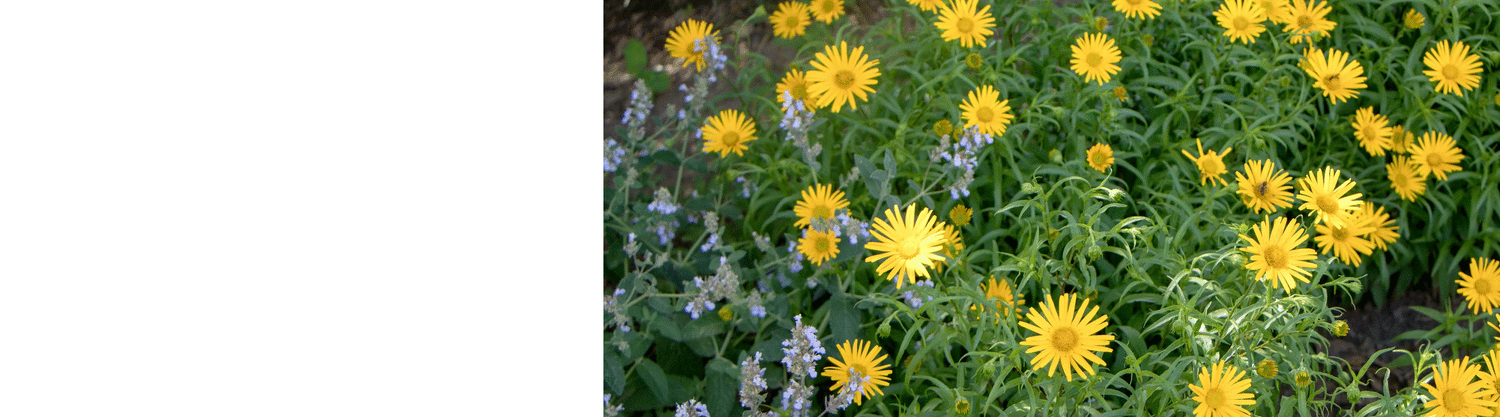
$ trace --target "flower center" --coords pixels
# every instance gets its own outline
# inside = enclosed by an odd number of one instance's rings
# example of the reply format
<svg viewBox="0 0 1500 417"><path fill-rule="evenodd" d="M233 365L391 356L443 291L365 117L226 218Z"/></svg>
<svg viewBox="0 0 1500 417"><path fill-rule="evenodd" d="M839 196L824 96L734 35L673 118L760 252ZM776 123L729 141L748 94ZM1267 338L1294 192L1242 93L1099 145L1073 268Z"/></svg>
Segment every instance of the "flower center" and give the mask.
<svg viewBox="0 0 1500 417"><path fill-rule="evenodd" d="M993 110L988 107L980 107L976 112L976 119L981 122L986 123L990 122L993 117Z"/></svg>
<svg viewBox="0 0 1500 417"><path fill-rule="evenodd" d="M1451 411L1464 409L1466 400L1464 393L1457 389L1451 389L1451 388L1444 391L1442 395L1443 404L1444 408Z"/></svg>
<svg viewBox="0 0 1500 417"><path fill-rule="evenodd" d="M820 218L830 219L834 217L834 212L833 208L829 205L818 205L812 208L812 216Z"/></svg>
<svg viewBox="0 0 1500 417"><path fill-rule="evenodd" d="M723 132L720 137L720 142L726 147L733 147L738 144L739 140L739 135L737 132L729 131L727 132Z"/></svg>
<svg viewBox="0 0 1500 417"><path fill-rule="evenodd" d="M1224 166L1221 160L1207 159L1202 162L1203 167L1202 168L1203 172L1208 175L1218 175L1224 171Z"/></svg>
<svg viewBox="0 0 1500 417"><path fill-rule="evenodd" d="M1329 91L1337 91L1341 89L1341 84L1340 79L1338 74L1332 74L1325 79L1324 83L1326 87L1325 89Z"/></svg>
<svg viewBox="0 0 1500 417"><path fill-rule="evenodd" d="M1078 334L1070 327L1060 327L1054 329L1051 340L1054 349L1062 353L1067 353L1072 352L1077 343Z"/></svg>
<svg viewBox="0 0 1500 417"><path fill-rule="evenodd" d="M1277 246L1272 246L1264 249L1261 254L1264 261L1269 267L1269 269L1284 269L1288 266L1287 257L1288 255L1285 249Z"/></svg>
<svg viewBox="0 0 1500 417"><path fill-rule="evenodd" d="M822 6L823 12L830 13L834 12L835 6L834 2L830 0L831 1L823 1Z"/></svg>
<svg viewBox="0 0 1500 417"><path fill-rule="evenodd" d="M1475 280L1474 287L1475 291L1481 294L1486 295L1490 294L1493 289L1492 284L1489 279L1483 278L1479 278Z"/></svg>
<svg viewBox="0 0 1500 417"><path fill-rule="evenodd" d="M1237 16L1233 19L1232 24L1233 28L1237 31L1244 31L1248 29L1249 23L1248 19L1242 16Z"/></svg>
<svg viewBox="0 0 1500 417"><path fill-rule="evenodd" d="M1427 165L1432 168L1435 168L1443 164L1443 160L1440 154L1434 153L1429 153L1426 157Z"/></svg>
<svg viewBox="0 0 1500 417"><path fill-rule="evenodd" d="M1325 194L1326 195L1320 195L1315 198L1315 202L1320 211L1327 213L1333 213L1339 210L1339 205L1335 199Z"/></svg>
<svg viewBox="0 0 1500 417"><path fill-rule="evenodd" d="M1375 141L1378 140L1378 133L1377 128L1373 125L1367 125L1364 129L1364 134L1366 138L1371 141Z"/></svg>
<svg viewBox="0 0 1500 417"><path fill-rule="evenodd" d="M785 26L790 28L794 28L800 25L800 16L795 14L790 14L792 15L787 16L785 20Z"/></svg>
<svg viewBox="0 0 1500 417"><path fill-rule="evenodd" d="M822 253L828 253L832 250L830 249L831 243L830 239L825 238L815 239L815 248L817 252Z"/></svg>
<svg viewBox="0 0 1500 417"><path fill-rule="evenodd" d="M836 73L834 79L837 86L842 89L850 89L854 83L854 75L852 71L846 70L841 70Z"/></svg>
<svg viewBox="0 0 1500 417"><path fill-rule="evenodd" d="M1223 390L1220 388L1216 387L1207 389L1204 396L1203 404L1213 410L1217 410L1225 406L1225 396Z"/></svg>
<svg viewBox="0 0 1500 417"><path fill-rule="evenodd" d="M1091 165L1100 166L1106 165L1105 159L1107 159L1103 153L1095 153L1090 156L1090 161Z"/></svg>
<svg viewBox="0 0 1500 417"><path fill-rule="evenodd" d="M911 259L917 256L919 243L917 237L912 237L903 242L899 250L899 255L905 259Z"/></svg>
<svg viewBox="0 0 1500 417"><path fill-rule="evenodd" d="M974 22L972 18L964 17L957 20L955 24L957 31L964 33L971 33L974 28Z"/></svg>
<svg viewBox="0 0 1500 417"><path fill-rule="evenodd" d="M1456 65L1451 64L1447 64L1442 67L1441 72L1444 77L1449 80L1455 80L1460 76L1459 71Z"/></svg>
<svg viewBox="0 0 1500 417"><path fill-rule="evenodd" d="M1257 195L1263 197L1264 197L1269 190L1269 183L1266 181L1262 181L1256 188Z"/></svg>
<svg viewBox="0 0 1500 417"><path fill-rule="evenodd" d="M1342 227L1333 227L1330 231L1330 236L1336 241L1341 242L1345 241L1348 237L1348 233L1346 229Z"/></svg>
<svg viewBox="0 0 1500 417"><path fill-rule="evenodd" d="M1303 31L1309 30L1305 28L1309 26L1313 23L1312 22L1311 17L1307 15L1302 15L1297 17L1297 25L1304 28Z"/></svg>
<svg viewBox="0 0 1500 417"><path fill-rule="evenodd" d="M807 85L804 83L799 83L791 88L791 92L794 98L800 100L804 100L807 96Z"/></svg>
<svg viewBox="0 0 1500 417"><path fill-rule="evenodd" d="M1092 67L1096 67L1100 66L1103 57L1099 54L1094 52L1090 52L1085 56L1085 61L1088 65Z"/></svg>

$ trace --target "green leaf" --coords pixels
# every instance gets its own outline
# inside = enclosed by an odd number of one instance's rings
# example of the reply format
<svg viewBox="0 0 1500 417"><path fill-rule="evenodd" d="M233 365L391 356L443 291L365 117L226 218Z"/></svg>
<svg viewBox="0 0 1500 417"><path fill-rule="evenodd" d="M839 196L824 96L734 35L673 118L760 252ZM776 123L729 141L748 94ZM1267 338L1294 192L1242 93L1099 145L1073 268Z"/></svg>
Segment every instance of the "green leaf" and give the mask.
<svg viewBox="0 0 1500 417"><path fill-rule="evenodd" d="M627 71L639 77L641 77L647 65L647 60L646 53L643 43L636 39L632 39L627 42L624 51Z"/></svg>
<svg viewBox="0 0 1500 417"><path fill-rule="evenodd" d="M648 359L643 359L636 367L636 374L640 375L643 381L652 394L661 402L669 402L671 401L668 381L666 375L656 363Z"/></svg>
<svg viewBox="0 0 1500 417"><path fill-rule="evenodd" d="M833 338L830 345L836 345L845 341L859 339L861 334L860 329L863 320L862 311L855 308L852 300L849 296L842 294L835 294L828 304L829 320Z"/></svg>
<svg viewBox="0 0 1500 417"><path fill-rule="evenodd" d="M623 394L625 387L625 374L619 357L611 346L605 346L604 355L604 370L603 374L606 385L614 395L619 396Z"/></svg>
<svg viewBox="0 0 1500 417"><path fill-rule="evenodd" d="M739 384L738 380L739 372L736 365L721 357L712 359L708 364L706 373L707 391L703 401L709 409L711 415L734 415L739 405L737 400Z"/></svg>

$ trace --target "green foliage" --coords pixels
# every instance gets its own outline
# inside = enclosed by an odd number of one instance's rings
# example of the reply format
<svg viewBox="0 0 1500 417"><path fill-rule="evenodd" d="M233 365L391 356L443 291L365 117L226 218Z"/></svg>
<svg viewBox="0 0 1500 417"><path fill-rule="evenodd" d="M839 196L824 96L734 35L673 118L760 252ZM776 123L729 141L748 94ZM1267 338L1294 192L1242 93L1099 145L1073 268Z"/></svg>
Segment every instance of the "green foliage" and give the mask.
<svg viewBox="0 0 1500 417"><path fill-rule="evenodd" d="M1442 356L1479 356L1494 342L1483 313L1412 307L1441 325L1408 332L1398 339L1423 341L1421 350L1383 349L1357 367L1328 353L1339 303L1383 305L1411 289L1430 290L1453 306L1459 271L1469 271L1469 259L1495 257L1500 217L1500 76L1499 7L1484 1L1335 1L1328 18L1339 25L1313 44L1350 53L1369 79L1356 97L1334 105L1301 67L1303 47L1274 23L1251 44L1230 42L1212 16L1219 1L1165 1L1156 19L1128 19L1101 0L1057 8L1050 2L986 2L998 23L987 45L965 48L941 38L934 14L895 0L870 19L813 23L800 38L774 41L797 52L791 67L807 70L827 45L863 46L882 72L872 94L855 108L818 109L810 123L790 129L775 86L784 71L754 49L728 47L747 40L749 24L766 25L765 9L739 22L724 22L728 72L717 74L716 95L658 108L654 118L620 128L605 151L618 167L604 174L605 297L604 390L629 413L665 415L690 398L705 403L715 417L762 411L788 413L781 396L802 379L816 390L811 411L868 415L1190 415L1198 404L1189 388L1203 368L1221 360L1247 373L1257 415L1412 415L1431 397L1420 386L1394 386L1391 372L1400 367L1425 380ZM1365 202L1389 211L1401 238L1352 265L1320 249L1310 281L1286 291L1256 280L1244 238L1255 223L1284 216L1316 236L1313 216L1295 206L1267 215L1242 204L1234 176L1247 161L1265 159L1297 178L1324 167L1338 168ZM1033 335L1014 306L987 296L984 283L992 277L1012 283L1024 310L1063 293L1077 293L1109 318L1104 333L1115 337L1092 376L1070 380L1034 367L1023 341ZM927 285L897 285L868 262L875 224L887 209L912 205L931 210L943 223L958 204L974 209L972 222L956 228L963 245L950 247ZM1454 137L1465 158L1446 180L1427 178L1427 192L1408 202L1392 190L1385 167L1396 152L1374 157L1361 148L1350 118L1365 106L1416 133L1443 132ZM843 411L827 410L833 379L788 375L780 362L796 316L815 329L828 354L816 365L832 367L838 343L859 339L875 343L893 372L883 392ZM793 225L802 191L826 183L848 195L841 217L812 227L839 230L838 254L818 265L796 248L805 231ZM957 163L966 94L984 84L997 88L1015 116L1004 133L972 147L972 170ZM1460 95L1435 93L1421 56L1438 40L1461 40L1473 47L1485 68L1479 86ZM1073 43L1102 15L1123 57L1120 71L1101 87L1068 69ZM757 133L742 156L702 152L705 119L729 107L751 116ZM741 362L759 352L768 388L764 403L749 411L740 406ZM1226 186L1201 181L1199 168L1183 151L1197 155L1197 139L1206 150L1232 149L1224 159ZM652 91L661 92L644 68L645 44L626 47L627 65ZM1103 172L1090 168L1085 151L1100 142L1113 148L1114 164ZM1426 25L1414 30L1402 26L1408 9L1426 14ZM1274 361L1275 375L1257 374L1257 362ZM946 136L932 130L941 120L957 128ZM1371 367L1381 355L1396 358L1389 368ZM706 73L682 83L691 95ZM710 290L717 279L732 283L733 290ZM971 52L982 57L977 69L964 63Z"/></svg>

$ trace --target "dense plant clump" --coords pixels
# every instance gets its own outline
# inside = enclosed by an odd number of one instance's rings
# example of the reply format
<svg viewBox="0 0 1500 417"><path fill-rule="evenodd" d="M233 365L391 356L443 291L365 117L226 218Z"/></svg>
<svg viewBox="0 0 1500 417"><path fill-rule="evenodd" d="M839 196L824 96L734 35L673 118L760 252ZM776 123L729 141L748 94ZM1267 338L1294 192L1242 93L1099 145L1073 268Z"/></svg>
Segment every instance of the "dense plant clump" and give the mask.
<svg viewBox="0 0 1500 417"><path fill-rule="evenodd" d="M843 0L770 3L735 21L684 20L659 47L691 76L674 87L686 97L657 106L660 90L638 81L619 128L604 140L604 414L701 416L930 415L1194 415L1491 415L1500 409L1500 320L1493 311L1500 306L1500 200L1500 4L1469 0L1390 2L1343 0L1090 0L1057 7L1051 1L895 0L853 19ZM1441 324L1400 335L1421 342L1419 350L1385 349L1355 364L1328 354L1330 340L1355 332L1335 305L1371 301L1379 305L1416 286L1457 302L1445 311L1412 307ZM797 53L788 68L778 68L743 41L757 27ZM1389 382L1394 368L1407 368L1418 380L1406 387Z"/></svg>

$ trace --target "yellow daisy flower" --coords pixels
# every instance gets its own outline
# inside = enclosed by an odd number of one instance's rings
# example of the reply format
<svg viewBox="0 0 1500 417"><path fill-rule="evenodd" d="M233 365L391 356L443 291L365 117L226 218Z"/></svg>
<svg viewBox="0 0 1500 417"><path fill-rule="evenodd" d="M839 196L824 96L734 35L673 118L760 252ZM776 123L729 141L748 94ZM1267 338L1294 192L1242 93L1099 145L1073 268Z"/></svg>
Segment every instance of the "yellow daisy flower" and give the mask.
<svg viewBox="0 0 1500 417"><path fill-rule="evenodd" d="M1459 287L1456 291L1464 297L1470 310L1477 314L1488 313L1500 305L1500 263L1490 259L1478 258L1472 258L1469 267L1469 273L1460 272L1461 279L1457 280Z"/></svg>
<svg viewBox="0 0 1500 417"><path fill-rule="evenodd" d="M1198 375L1201 386L1190 384L1189 389L1194 394L1193 399L1200 404L1194 409L1194 417L1248 417L1251 413L1244 407L1255 404L1253 393L1246 392L1251 385L1244 372L1232 365L1227 365L1221 360L1213 365L1211 369L1205 366Z"/></svg>
<svg viewBox="0 0 1500 417"><path fill-rule="evenodd" d="M965 59L966 65L970 67L975 69L980 68L983 64L983 57L977 53L970 53Z"/></svg>
<svg viewBox="0 0 1500 417"><path fill-rule="evenodd" d="M744 143L756 140L756 129L749 118L734 109L728 109L721 111L718 116L710 117L705 125L701 129L704 142L703 152L719 152L722 158L732 152L737 155L743 155L743 151L749 148Z"/></svg>
<svg viewBox="0 0 1500 417"><path fill-rule="evenodd" d="M1021 307L1024 303L1024 297L1015 293L1011 283L1006 279L997 280L992 274L986 283L981 283L980 287L987 299L992 299L997 300L996 305L1001 310L994 313L997 317L1003 312L1008 314L1013 311L1019 315L1021 312ZM977 308L983 312L986 308L981 305ZM975 309L971 306L971 310Z"/></svg>
<svg viewBox="0 0 1500 417"><path fill-rule="evenodd" d="M773 33L778 37L790 39L804 34L807 27L811 22L808 4L792 1L781 3L776 11L769 18L773 26Z"/></svg>
<svg viewBox="0 0 1500 417"><path fill-rule="evenodd" d="M1299 43L1305 38L1315 35L1323 35L1335 28L1337 24L1325 18L1331 9L1327 1L1313 6L1313 0L1291 0L1291 5L1283 31L1293 33L1288 42L1295 44Z"/></svg>
<svg viewBox="0 0 1500 417"><path fill-rule="evenodd" d="M1396 153L1407 154L1409 153L1414 141L1414 134L1407 130L1401 125L1392 126L1391 135L1391 145L1390 149Z"/></svg>
<svg viewBox="0 0 1500 417"><path fill-rule="evenodd" d="M879 262L876 272L895 282L899 290L905 283L915 283L917 277L929 277L928 269L941 257L938 253L945 242L944 232L936 226L937 220L925 206L917 215L915 204L907 207L905 215L901 214L899 207L894 207L885 211L885 219L874 218L871 234L874 239L865 245L865 249L877 253L866 258L865 262Z"/></svg>
<svg viewBox="0 0 1500 417"><path fill-rule="evenodd" d="M849 201L845 199L845 193L841 191L834 191L829 184L813 184L801 192L801 198L792 209L799 219L793 225L797 227L810 227L812 218L819 218L831 221L836 215L836 211L849 206Z"/></svg>
<svg viewBox="0 0 1500 417"><path fill-rule="evenodd" d="M796 69L790 69L776 86L777 95L777 99L784 111L787 107L788 103L784 93L789 91L793 99L803 102L807 106L812 106L816 104L814 97L808 92L808 84L804 72Z"/></svg>
<svg viewBox="0 0 1500 417"><path fill-rule="evenodd" d="M1247 161L1244 167L1244 173L1236 172L1235 175L1238 186L1238 193L1245 205L1258 214L1263 210L1273 213L1281 207L1292 207L1291 178L1285 171L1277 171L1270 159L1260 161Z"/></svg>
<svg viewBox="0 0 1500 417"><path fill-rule="evenodd" d="M848 48L846 42L841 41L837 50L831 45L825 47L823 52L817 53L812 65L815 69L807 73L808 93L818 98L816 108L823 108L832 105L835 113L839 112L846 101L852 110L856 108L855 97L867 101L867 94L874 92L873 85L879 81L875 79L881 74L877 67L879 60L871 60L863 53L864 47L855 47L851 52Z"/></svg>
<svg viewBox="0 0 1500 417"><path fill-rule="evenodd" d="M682 66L686 67L690 64L696 64L696 71L701 71L705 65L704 51L706 45L700 46L696 52L694 43L710 35L717 41L723 40L711 23L707 23L693 19L688 19L679 25L670 33L664 48L669 51L672 57L684 59Z"/></svg>
<svg viewBox="0 0 1500 417"><path fill-rule="evenodd" d="M1321 171L1311 172L1306 176L1298 180L1299 191L1297 198L1304 203L1298 208L1317 215L1315 223L1342 226L1351 218L1353 212L1360 208L1362 194L1358 193L1349 194L1355 185L1353 179L1338 182L1342 172L1331 167L1326 167Z"/></svg>
<svg viewBox="0 0 1500 417"><path fill-rule="evenodd" d="M1404 26L1409 29L1420 29L1425 23L1425 16L1414 9L1409 9L1404 18Z"/></svg>
<svg viewBox="0 0 1500 417"><path fill-rule="evenodd" d="M1400 237L1399 228L1386 212L1384 208L1365 201L1361 206L1358 216L1367 227L1368 234L1364 237L1374 244L1377 249L1387 250L1387 244L1395 242Z"/></svg>
<svg viewBox="0 0 1500 417"><path fill-rule="evenodd" d="M1151 0L1112 0L1113 7L1118 11L1125 14L1127 18L1133 18L1148 19L1153 18L1159 15L1162 8L1159 4Z"/></svg>
<svg viewBox="0 0 1500 417"><path fill-rule="evenodd" d="M945 119L946 120L939 120L938 122L934 123L933 132L939 136L943 136L952 133L952 126L951 122Z"/></svg>
<svg viewBox="0 0 1500 417"><path fill-rule="evenodd" d="M1087 150L1087 161L1090 166L1100 172L1106 172L1106 169L1113 165L1115 162L1112 149L1108 144L1098 143Z"/></svg>
<svg viewBox="0 0 1500 417"><path fill-rule="evenodd" d="M1227 182L1221 178L1226 171L1222 158L1230 152L1233 148L1227 148L1222 154L1212 150L1204 152L1200 139L1195 139L1198 149L1199 156L1195 157L1185 150L1181 152L1194 161L1200 172L1200 184L1205 184L1212 183L1216 181L1222 185L1227 185Z"/></svg>
<svg viewBox="0 0 1500 417"><path fill-rule="evenodd" d="M1314 239L1322 255L1333 251L1336 257L1346 264L1357 267L1362 263L1362 256L1371 254L1375 245L1364 237L1373 231L1360 217L1353 217L1341 226L1333 226L1325 224L1316 224L1315 228L1318 234Z"/></svg>
<svg viewBox="0 0 1500 417"><path fill-rule="evenodd" d="M1424 174L1419 173L1412 162L1410 157L1404 156L1396 156L1392 163L1386 165L1387 175L1393 189L1404 199L1410 201L1415 201L1416 196L1424 194L1426 178Z"/></svg>
<svg viewBox="0 0 1500 417"><path fill-rule="evenodd" d="M1127 101L1127 90L1122 86L1117 86L1113 91L1114 96L1120 101Z"/></svg>
<svg viewBox="0 0 1500 417"><path fill-rule="evenodd" d="M1238 236L1249 244L1240 250L1251 255L1250 260L1244 267L1255 272L1257 280L1263 280L1268 278L1273 288L1280 288L1290 293L1297 284L1293 281L1310 282L1310 269L1316 267L1312 261L1317 255L1313 249L1300 247L1306 242L1307 236L1299 223L1289 223L1285 217L1264 220L1251 228L1256 238L1240 235Z"/></svg>
<svg viewBox="0 0 1500 417"><path fill-rule="evenodd" d="M1075 44L1071 46L1072 53L1071 68L1074 72L1084 76L1086 81L1097 81L1101 85L1111 79L1114 74L1121 70L1116 64L1121 60L1120 52L1113 39L1102 33L1100 34L1087 34L1077 39Z"/></svg>
<svg viewBox="0 0 1500 417"><path fill-rule="evenodd" d="M1462 171L1462 167L1457 164L1465 158L1452 137L1444 133L1438 132L1427 132L1422 135L1415 147L1411 148L1412 162L1416 172L1424 177L1430 174L1440 180L1446 180L1448 172Z"/></svg>
<svg viewBox="0 0 1500 417"><path fill-rule="evenodd" d="M1277 376L1279 372L1279 368L1276 362L1269 359L1265 359L1258 363L1257 368L1257 373L1264 378L1273 378Z"/></svg>
<svg viewBox="0 0 1500 417"><path fill-rule="evenodd" d="M993 87L986 85L977 88L969 93L967 99L960 104L960 108L967 127L978 127L978 131L984 134L1003 135L1013 117L1010 113L1008 99L1003 101L999 100L999 94Z"/></svg>
<svg viewBox="0 0 1500 417"><path fill-rule="evenodd" d="M961 234L958 231L953 225L940 222L940 229L944 237L945 242L942 246L941 251L945 258L940 257L934 262L933 273L941 272L944 267L947 263L947 259L953 259L957 260L957 256L965 247Z"/></svg>
<svg viewBox="0 0 1500 417"><path fill-rule="evenodd" d="M916 6L923 11L931 12L944 5L943 0L906 0L911 4Z"/></svg>
<svg viewBox="0 0 1500 417"><path fill-rule="evenodd" d="M1478 365L1469 365L1470 358L1466 356L1461 359L1453 359L1442 364L1434 369L1433 384L1423 383L1422 385L1433 398L1425 403L1423 407L1431 409L1424 416L1443 416L1448 417L1489 415L1496 403L1486 398L1494 395L1494 387L1487 387L1476 380L1481 372Z"/></svg>
<svg viewBox="0 0 1500 417"><path fill-rule="evenodd" d="M845 4L844 0L812 0L810 7L813 16L818 20L825 23L830 23L838 17L845 13Z"/></svg>
<svg viewBox="0 0 1500 417"><path fill-rule="evenodd" d="M1023 327L1037 334L1021 342L1021 346L1030 346L1025 353L1038 353L1031 360L1032 369L1038 371L1046 365L1049 378L1061 364L1067 380L1071 381L1074 371L1081 377L1094 374L1094 367L1087 362L1106 365L1096 352L1111 352L1109 345L1114 339L1113 335L1099 334L1108 324L1108 315L1098 315L1098 305L1084 312L1089 306L1087 300L1079 300L1076 294L1068 293L1057 298L1056 302L1047 298L1043 299L1040 312L1035 308L1030 308L1025 321L1018 323Z"/></svg>
<svg viewBox="0 0 1500 417"><path fill-rule="evenodd" d="M1253 0L1226 0L1214 13L1217 23L1225 29L1224 36L1230 37L1232 41L1239 41L1247 44L1255 42L1255 38L1265 30L1263 22L1267 19L1264 10Z"/></svg>
<svg viewBox="0 0 1500 417"><path fill-rule="evenodd" d="M972 209L968 208L961 204L952 208L949 213L950 220L955 226L962 227L968 225L971 219L973 213Z"/></svg>
<svg viewBox="0 0 1500 417"><path fill-rule="evenodd" d="M939 29L943 30L941 36L947 41L958 40L961 46L968 47L974 45L985 46L986 38L993 34L993 29L995 20L989 11L990 6L986 5L981 9L977 9L977 0L954 0L952 7L945 6L940 8L938 20L933 24Z"/></svg>
<svg viewBox="0 0 1500 417"><path fill-rule="evenodd" d="M855 394L854 400L855 404L862 404L862 398L883 395L881 387L890 385L889 376L892 372L889 364L880 364L886 360L887 355L882 354L879 346L864 340L852 340L837 345L837 349L842 360L830 356L828 360L834 364L825 368L822 374L836 382L831 388L832 392L837 393L847 384L856 377L868 380L861 386L861 390Z"/></svg>
<svg viewBox="0 0 1500 417"><path fill-rule="evenodd" d="M838 243L841 240L831 232L821 232L811 229L804 229L804 236L798 240L798 251L807 257L815 267L826 261L837 256L839 252Z"/></svg>
<svg viewBox="0 0 1500 417"><path fill-rule="evenodd" d="M1490 388L1492 394L1484 399L1497 402L1497 406L1500 406L1500 349L1495 348L1491 348L1488 353L1482 356L1485 366L1486 371L1480 373L1479 381L1482 386Z"/></svg>
<svg viewBox="0 0 1500 417"><path fill-rule="evenodd" d="M1263 12L1267 20L1277 24L1285 24L1291 21L1291 7L1290 0L1255 0Z"/></svg>
<svg viewBox="0 0 1500 417"><path fill-rule="evenodd" d="M1384 156L1386 150L1392 147L1391 139L1392 129L1388 126L1389 122L1386 116L1375 114L1372 107L1365 107L1358 110L1354 121L1351 125L1354 129L1355 135L1364 149L1373 156Z"/></svg>
<svg viewBox="0 0 1500 417"><path fill-rule="evenodd" d="M1482 71L1481 64L1477 55L1471 54L1469 46L1460 41L1451 43L1445 40L1439 42L1424 54L1423 61L1428 69L1423 71L1431 81L1437 83L1433 90L1443 93L1452 93L1462 97L1464 89L1473 89L1478 87Z"/></svg>
<svg viewBox="0 0 1500 417"><path fill-rule="evenodd" d="M1347 53L1336 50L1329 50L1326 55L1322 51L1310 48L1306 56L1309 60L1304 68L1309 75L1315 80L1314 86L1320 88L1330 101L1335 104L1358 95L1358 90L1366 88L1365 79L1362 67L1360 63L1351 59Z"/></svg>

